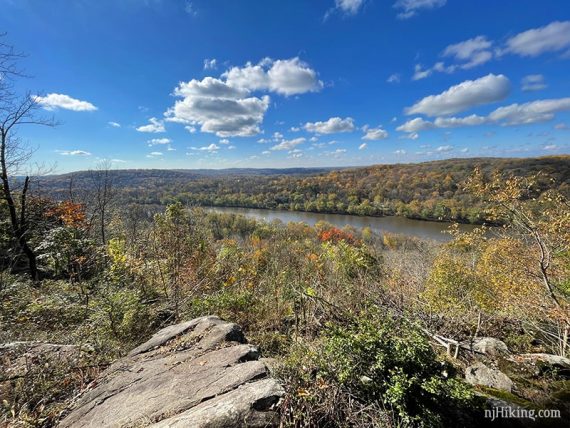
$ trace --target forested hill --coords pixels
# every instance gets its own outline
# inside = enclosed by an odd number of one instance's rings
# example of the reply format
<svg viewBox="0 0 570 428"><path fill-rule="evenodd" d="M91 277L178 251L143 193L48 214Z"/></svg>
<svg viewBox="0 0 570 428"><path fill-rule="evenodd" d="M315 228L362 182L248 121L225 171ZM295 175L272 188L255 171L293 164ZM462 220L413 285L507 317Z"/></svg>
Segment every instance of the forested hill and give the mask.
<svg viewBox="0 0 570 428"><path fill-rule="evenodd" d="M479 166L488 176L497 170L506 175L529 176L540 172L539 189L557 188L566 194L570 193L570 155L535 158L485 158L453 159L412 164L396 164L332 170L323 168L200 170L109 170L109 177L122 202L140 204L163 205L178 200L188 204L207 206L227 206L366 215L400 215L412 218L435 220L450 220L478 223L484 220L482 204L477 198L463 190L462 182ZM101 175L97 172L84 171L64 175L43 177L40 188L60 198L66 198L71 187L71 193L92 188Z"/></svg>

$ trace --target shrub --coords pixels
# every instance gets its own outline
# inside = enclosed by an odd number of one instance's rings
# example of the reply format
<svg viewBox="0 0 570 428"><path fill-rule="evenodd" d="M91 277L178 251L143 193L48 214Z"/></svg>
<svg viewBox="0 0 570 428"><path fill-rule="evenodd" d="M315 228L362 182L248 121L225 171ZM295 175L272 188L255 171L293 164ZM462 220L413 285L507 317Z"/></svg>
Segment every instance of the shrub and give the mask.
<svg viewBox="0 0 570 428"><path fill-rule="evenodd" d="M418 328L406 322L387 315L373 313L358 318L355 323L347 326L329 326L317 348L311 352L304 351L304 361L300 361L293 356L289 361L289 368L302 367L287 374L289 382L297 389L289 392L295 397L288 403L293 409L288 415L300 415L293 408L302 408L315 415L303 415L333 424L339 418L338 407L318 401L325 396L321 390L332 389L336 392L334 400L339 400L338 393L354 399L358 402L345 410L350 414L343 415L346 420L352 420L357 427L365 424L356 408L376 408L376 419L380 420L389 416L396 424L419 426L439 426L454 419L454 412L459 408L469 408L477 404L470 387L455 377L455 369L449 364L438 360L427 339ZM340 402L348 403L350 399L346 398ZM368 411L366 418L372 417Z"/></svg>

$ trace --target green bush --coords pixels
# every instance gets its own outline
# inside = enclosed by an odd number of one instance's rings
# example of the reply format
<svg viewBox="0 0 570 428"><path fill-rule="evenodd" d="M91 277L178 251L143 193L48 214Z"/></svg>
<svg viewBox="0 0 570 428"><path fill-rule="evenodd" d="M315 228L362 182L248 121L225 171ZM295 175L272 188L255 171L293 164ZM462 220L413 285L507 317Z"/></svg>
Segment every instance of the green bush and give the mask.
<svg viewBox="0 0 570 428"><path fill-rule="evenodd" d="M449 364L438 360L428 341L419 329L408 323L390 316L373 313L358 318L354 323L347 326L329 326L316 349L311 352L304 351L299 362L299 354L289 359L289 366L288 383L293 386L291 406L305 409L305 416L329 423L339 418L337 405L321 402L328 397L321 390L331 389L337 391L334 399L339 402L338 394L356 399L358 405L345 406L345 419L353 421L356 426L361 426L365 422L359 421L361 408L376 409L376 421L390 417L394 425L426 427L441 426L454 420L458 408L467 409L476 405L476 400L471 388L456 377L454 368ZM299 417L301 412L293 410L289 414ZM365 416L371 418L370 411ZM348 397L343 403L349 403Z"/></svg>

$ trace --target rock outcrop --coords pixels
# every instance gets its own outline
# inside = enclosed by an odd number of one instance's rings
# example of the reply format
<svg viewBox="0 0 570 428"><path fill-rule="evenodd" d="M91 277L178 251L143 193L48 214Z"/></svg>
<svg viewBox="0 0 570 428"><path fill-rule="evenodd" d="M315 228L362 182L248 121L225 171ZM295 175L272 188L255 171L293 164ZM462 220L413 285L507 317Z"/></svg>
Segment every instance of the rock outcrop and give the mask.
<svg viewBox="0 0 570 428"><path fill-rule="evenodd" d="M59 422L59 427L236 427L266 427L278 424L276 407L284 392L278 382L270 377L267 366L259 358L259 350L247 343L240 328L234 324L225 322L214 316L208 316L165 328L154 335L150 340L136 348L126 357L117 361L104 372L95 385L80 397L71 411Z"/></svg>
<svg viewBox="0 0 570 428"><path fill-rule="evenodd" d="M511 392L513 385L512 380L506 375L497 369L489 367L480 362L478 362L466 368L465 374L465 378L467 382L473 385L481 385L509 392Z"/></svg>
<svg viewBox="0 0 570 428"><path fill-rule="evenodd" d="M508 349L506 344L502 341L491 337L485 337L477 340L473 345L473 350L487 355L494 356L508 355L510 353Z"/></svg>

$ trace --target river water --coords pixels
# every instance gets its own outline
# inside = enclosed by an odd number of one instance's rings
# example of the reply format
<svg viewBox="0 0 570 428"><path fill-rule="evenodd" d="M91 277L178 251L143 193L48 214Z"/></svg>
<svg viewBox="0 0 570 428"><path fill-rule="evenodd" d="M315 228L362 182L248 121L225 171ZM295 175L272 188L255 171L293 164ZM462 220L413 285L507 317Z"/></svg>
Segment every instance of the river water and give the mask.
<svg viewBox="0 0 570 428"><path fill-rule="evenodd" d="M360 229L368 226L373 231L380 234L387 232L413 236L425 239L430 239L440 241L450 241L451 235L444 233L451 224L435 222L416 220L396 216L380 217L375 217L348 215L274 210L228 207L212 207L207 209L217 212L240 214L257 219L268 221L278 219L285 223L290 222L302 222L312 225L320 221L324 221L341 228L347 225ZM459 224L460 230L465 231L470 231L474 229L474 225Z"/></svg>

